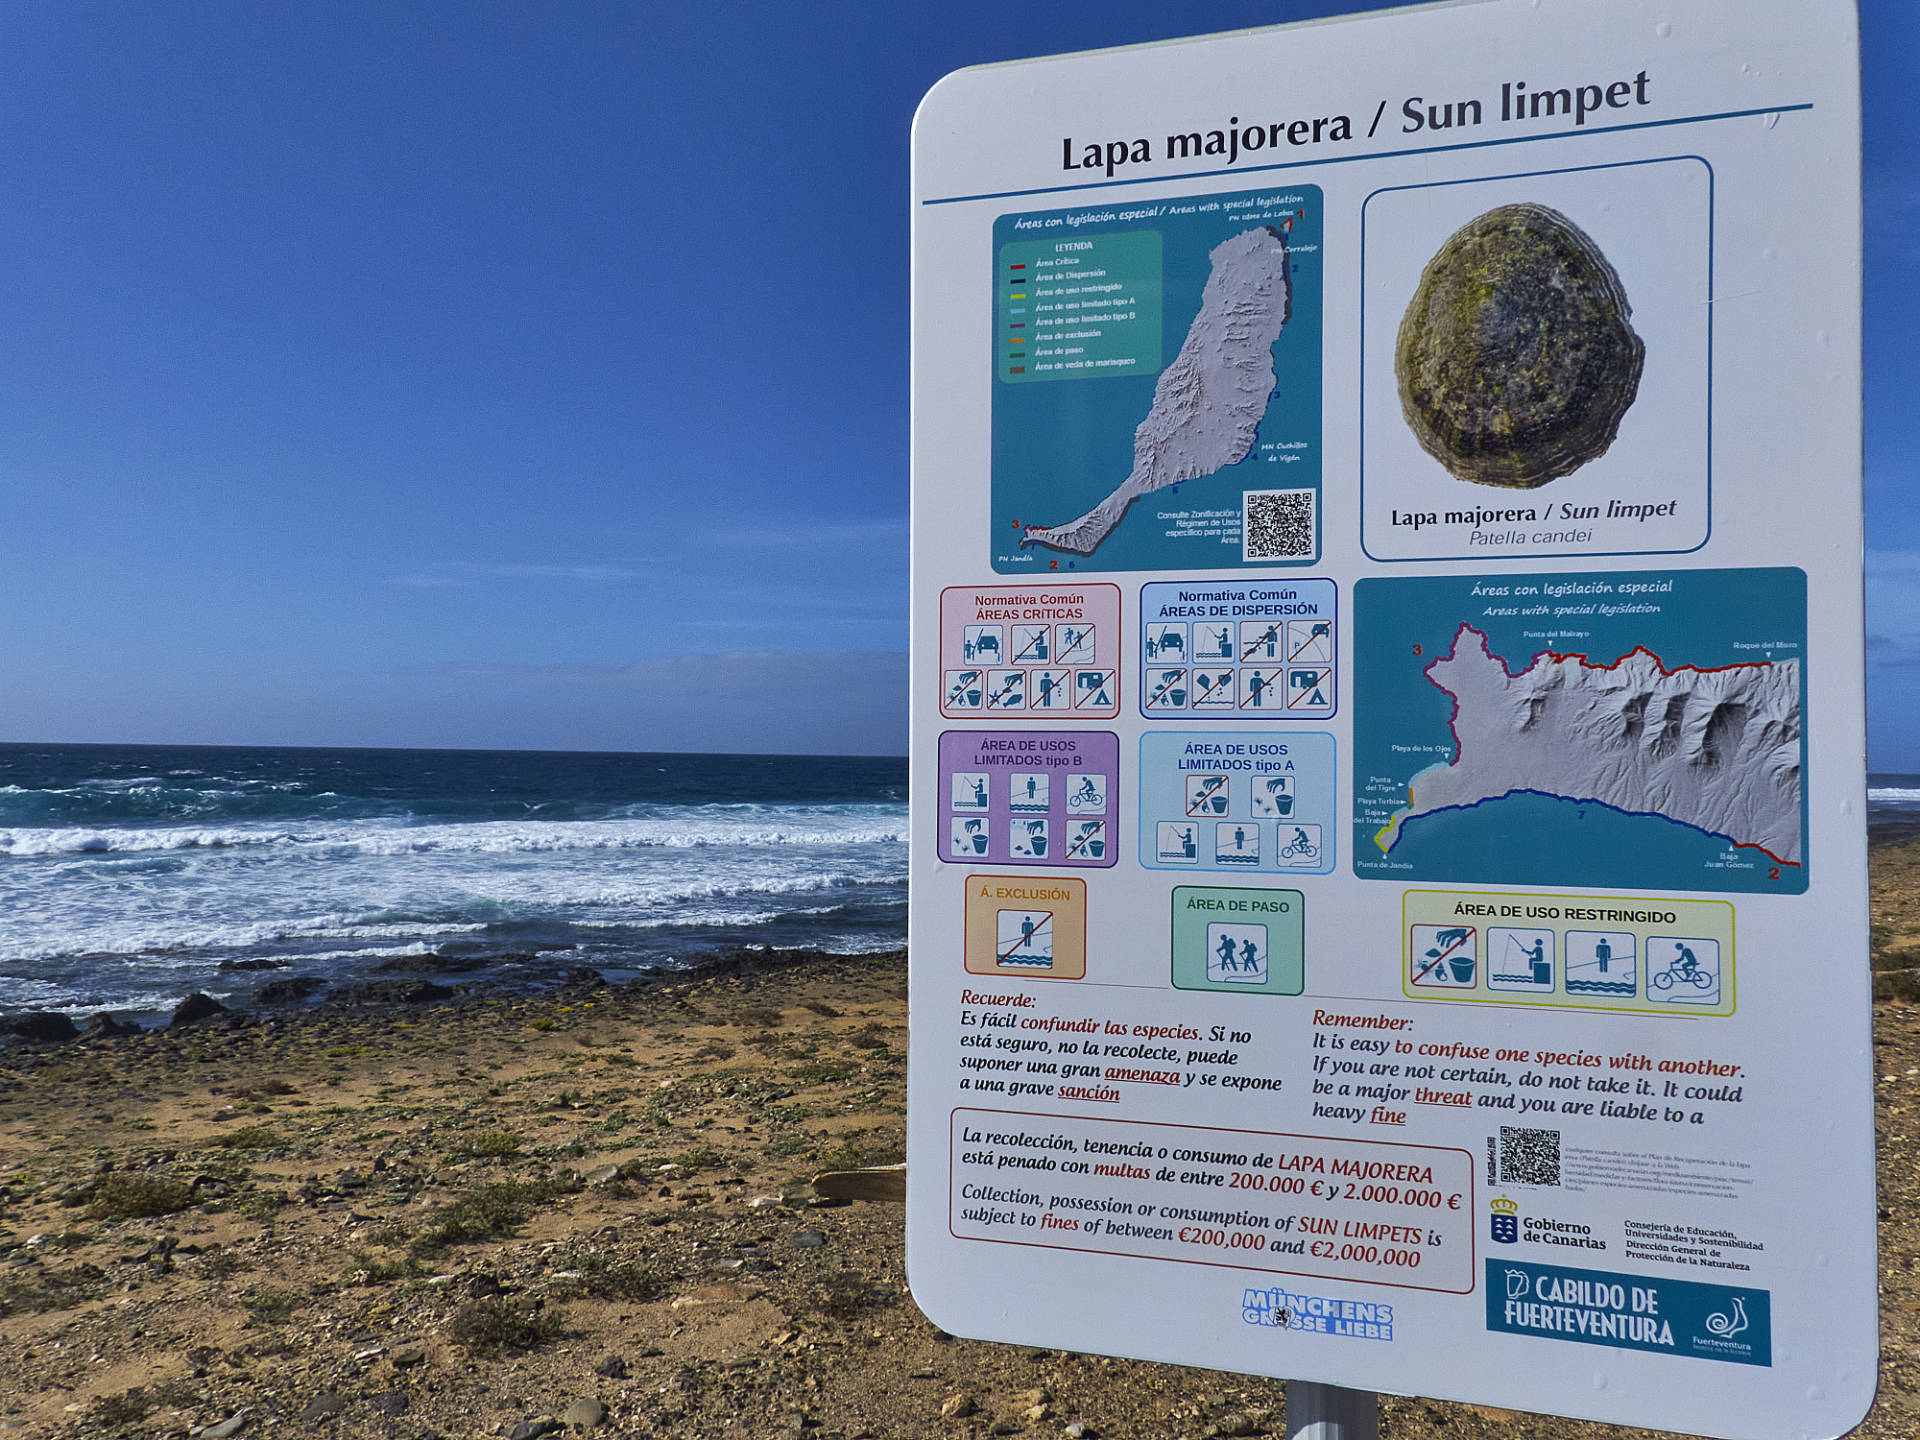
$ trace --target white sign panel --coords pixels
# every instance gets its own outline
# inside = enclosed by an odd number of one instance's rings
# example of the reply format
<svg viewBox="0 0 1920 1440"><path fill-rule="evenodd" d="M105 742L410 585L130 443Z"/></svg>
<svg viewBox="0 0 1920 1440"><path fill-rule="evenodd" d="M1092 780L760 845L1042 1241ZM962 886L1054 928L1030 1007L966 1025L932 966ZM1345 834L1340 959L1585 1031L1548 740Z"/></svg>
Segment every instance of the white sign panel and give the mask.
<svg viewBox="0 0 1920 1440"><path fill-rule="evenodd" d="M1838 1435L1863 1416L1876 1382L1876 1304L1863 789L1857 28L1846 0L1487 0L960 72L930 93L915 124L912 1044L908 1255L915 1299L951 1332L1730 1437Z"/></svg>

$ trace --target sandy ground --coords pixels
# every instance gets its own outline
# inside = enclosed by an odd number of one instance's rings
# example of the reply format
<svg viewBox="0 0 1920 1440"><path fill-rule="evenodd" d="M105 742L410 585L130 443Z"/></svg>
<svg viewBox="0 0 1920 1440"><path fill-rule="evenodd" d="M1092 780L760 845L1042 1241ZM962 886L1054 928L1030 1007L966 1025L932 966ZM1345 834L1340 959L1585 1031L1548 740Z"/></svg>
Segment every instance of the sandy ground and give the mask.
<svg viewBox="0 0 1920 1440"><path fill-rule="evenodd" d="M896 1161L903 1143L906 1030L904 955L734 964L682 982L577 989L536 1001L465 1000L428 1007L296 1018L0 1052L0 1436L157 1435L527 1437L566 1426L600 1435L698 1437L1179 1437L1284 1432L1281 1385L1241 1376L958 1340L923 1319L905 1290L899 1205L821 1203L805 1182L817 1170ZM1876 1003L1884 1353L1879 1401L1858 1435L1895 1440L1920 1434L1920 1213L1909 1132L1920 1135L1920 1008L1889 998ZM1920 994L1920 835L1888 834L1874 852L1875 960L1884 994ZM1382 1402L1389 1437L1605 1437L1645 1433L1397 1397Z"/></svg>

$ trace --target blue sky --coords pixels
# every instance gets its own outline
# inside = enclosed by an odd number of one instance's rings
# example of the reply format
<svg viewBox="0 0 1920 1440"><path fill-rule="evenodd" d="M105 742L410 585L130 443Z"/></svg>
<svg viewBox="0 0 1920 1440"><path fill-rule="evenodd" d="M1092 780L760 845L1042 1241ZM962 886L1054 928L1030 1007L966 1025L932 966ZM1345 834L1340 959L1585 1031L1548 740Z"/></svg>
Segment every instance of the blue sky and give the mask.
<svg viewBox="0 0 1920 1440"><path fill-rule="evenodd" d="M998 7L708 5L321 3L307 6L11 0L0 23L0 471L6 478L0 565L0 740L897 752L905 742L907 145L914 106L940 75L962 65L1360 10L1341 3L1024 5L1015 26ZM1867 472L1874 767L1920 770L1920 424L1910 397L1920 365L1920 159L1902 136L1920 48L1920 23L1909 0L1866 0Z"/></svg>

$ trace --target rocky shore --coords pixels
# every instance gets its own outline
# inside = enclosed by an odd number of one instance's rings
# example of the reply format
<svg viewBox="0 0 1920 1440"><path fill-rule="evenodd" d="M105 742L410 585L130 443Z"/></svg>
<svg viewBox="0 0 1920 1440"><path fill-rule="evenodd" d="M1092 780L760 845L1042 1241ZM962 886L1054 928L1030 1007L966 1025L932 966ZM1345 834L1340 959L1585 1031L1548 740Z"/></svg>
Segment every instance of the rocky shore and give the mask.
<svg viewBox="0 0 1920 1440"><path fill-rule="evenodd" d="M1184 1437L1285 1433L1280 1385L1247 1377L958 1340L928 1324L905 1291L900 1206L825 1203L806 1182L816 1171L898 1161L904 1137L906 1022L904 954L868 957L743 953L689 976L618 987L584 981L535 997L396 995L243 1014L218 1013L162 1030L10 1044L0 1055L0 1436L532 1437L540 1434L908 1440L925 1436ZM1884 1352L1880 1397L1860 1436L1891 1440L1920 1430L1920 1203L1909 1131L1920 1137L1920 1011L1901 997L1876 1002ZM1874 907L1876 973L1920 970L1920 835L1875 836ZM1398 1397L1383 1402L1390 1437L1600 1437L1642 1433Z"/></svg>

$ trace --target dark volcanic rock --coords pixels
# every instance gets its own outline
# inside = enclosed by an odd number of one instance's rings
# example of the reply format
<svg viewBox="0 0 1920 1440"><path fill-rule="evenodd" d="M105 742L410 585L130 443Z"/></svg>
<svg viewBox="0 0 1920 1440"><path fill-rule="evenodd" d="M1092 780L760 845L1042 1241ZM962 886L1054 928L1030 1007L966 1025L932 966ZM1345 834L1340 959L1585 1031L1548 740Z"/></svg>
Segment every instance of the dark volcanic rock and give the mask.
<svg viewBox="0 0 1920 1440"><path fill-rule="evenodd" d="M227 1008L202 992L194 992L185 998L174 1010L169 1023L170 1027L189 1026L213 1017L227 1014Z"/></svg>
<svg viewBox="0 0 1920 1440"><path fill-rule="evenodd" d="M260 958L238 960L228 959L220 962L218 969L227 972L247 972L287 968L290 962L279 960Z"/></svg>
<svg viewBox="0 0 1920 1440"><path fill-rule="evenodd" d="M392 979L358 984L336 993L333 998L352 1006L402 1004L414 1004L447 998L454 993L451 989L423 980Z"/></svg>
<svg viewBox="0 0 1920 1440"><path fill-rule="evenodd" d="M121 1020L106 1012L98 1012L88 1020L82 1031L83 1037L89 1039L112 1038L140 1035L144 1033L142 1027L136 1023Z"/></svg>
<svg viewBox="0 0 1920 1440"><path fill-rule="evenodd" d="M1572 472L1607 451L1637 393L1645 347L1629 323L1631 308L1616 271L1589 236L1564 215L1545 206L1523 202L1490 210L1456 231L1428 263L1399 328L1394 365L1405 419L1421 446L1459 479L1500 487L1534 488Z"/></svg>
<svg viewBox="0 0 1920 1440"><path fill-rule="evenodd" d="M381 961L372 968L378 973L429 974L461 973L481 968L490 963L515 962L534 959L531 954L513 954L490 957L435 953L400 956Z"/></svg>
<svg viewBox="0 0 1920 1440"><path fill-rule="evenodd" d="M328 984L324 979L306 976L296 976L277 979L267 983L257 991L254 998L257 1003L271 1005L295 1003L316 993Z"/></svg>
<svg viewBox="0 0 1920 1440"><path fill-rule="evenodd" d="M54 1043L73 1040L78 1033L71 1019L66 1015L56 1012L35 1011L0 1018L0 1032L14 1039L40 1043Z"/></svg>

